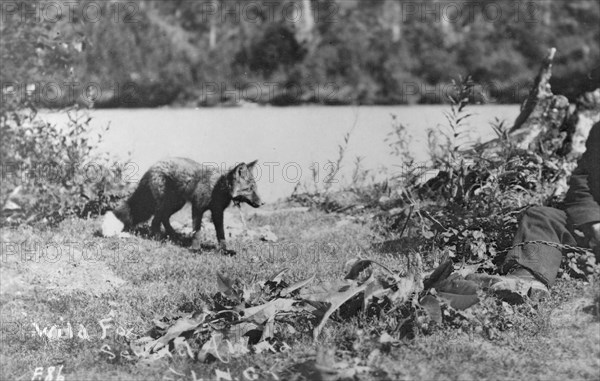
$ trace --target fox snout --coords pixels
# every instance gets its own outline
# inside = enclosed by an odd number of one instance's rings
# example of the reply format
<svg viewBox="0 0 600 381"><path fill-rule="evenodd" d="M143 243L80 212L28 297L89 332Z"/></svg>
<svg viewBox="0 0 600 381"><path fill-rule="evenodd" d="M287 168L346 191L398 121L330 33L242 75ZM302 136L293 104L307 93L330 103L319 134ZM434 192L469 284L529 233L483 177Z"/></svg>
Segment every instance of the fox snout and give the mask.
<svg viewBox="0 0 600 381"><path fill-rule="evenodd" d="M257 208L265 204L260 197L256 191L254 186L249 189L242 190L238 190L232 195L232 199L237 202L243 202L248 204L255 208Z"/></svg>
<svg viewBox="0 0 600 381"><path fill-rule="evenodd" d="M248 199L248 204L255 208L257 208L265 204L256 192L253 192L251 196Z"/></svg>
<svg viewBox="0 0 600 381"><path fill-rule="evenodd" d="M259 201L253 204L252 206L256 208L257 208L264 205L266 203L261 200L259 200Z"/></svg>

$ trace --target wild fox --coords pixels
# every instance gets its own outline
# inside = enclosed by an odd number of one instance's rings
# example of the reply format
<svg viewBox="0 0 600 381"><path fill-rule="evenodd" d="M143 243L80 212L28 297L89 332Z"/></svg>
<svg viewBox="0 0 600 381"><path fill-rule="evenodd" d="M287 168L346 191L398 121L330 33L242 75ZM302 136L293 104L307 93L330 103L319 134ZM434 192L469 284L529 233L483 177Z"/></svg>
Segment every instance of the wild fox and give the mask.
<svg viewBox="0 0 600 381"><path fill-rule="evenodd" d="M224 210L233 202L238 204L243 201L256 208L264 204L257 193L255 180L251 171L258 161L246 164L242 163L221 176L216 168L211 168L186 158L170 158L158 162L149 168L140 181L137 188L124 204L114 210L114 215L126 228L130 228L154 216L151 225L152 232L156 235L160 233L161 223L169 236L177 235L169 221L170 216L180 210L187 202L191 202L194 233L192 249L200 249L200 232L203 214L210 209L220 249L229 254L236 254L226 248L223 221Z"/></svg>

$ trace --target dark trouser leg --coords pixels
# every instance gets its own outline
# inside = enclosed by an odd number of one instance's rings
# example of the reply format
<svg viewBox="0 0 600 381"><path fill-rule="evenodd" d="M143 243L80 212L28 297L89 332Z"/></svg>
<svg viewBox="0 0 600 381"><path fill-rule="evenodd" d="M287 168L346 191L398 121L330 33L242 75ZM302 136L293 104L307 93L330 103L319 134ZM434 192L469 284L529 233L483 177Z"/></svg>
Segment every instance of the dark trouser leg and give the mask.
<svg viewBox="0 0 600 381"><path fill-rule="evenodd" d="M568 226L566 212L558 209L546 207L531 207L524 212L512 244L530 241L545 241L573 245L577 244ZM508 253L504 262L500 267L500 272L505 273L517 264L532 271L537 277L549 286L553 286L562 258L562 253L559 249L543 244L527 244L511 249Z"/></svg>

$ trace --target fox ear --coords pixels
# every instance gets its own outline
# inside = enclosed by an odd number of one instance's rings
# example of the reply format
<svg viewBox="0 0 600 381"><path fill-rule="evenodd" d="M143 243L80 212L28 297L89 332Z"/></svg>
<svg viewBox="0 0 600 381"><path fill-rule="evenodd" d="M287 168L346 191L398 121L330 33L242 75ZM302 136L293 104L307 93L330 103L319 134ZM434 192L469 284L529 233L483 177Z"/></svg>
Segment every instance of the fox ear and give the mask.
<svg viewBox="0 0 600 381"><path fill-rule="evenodd" d="M257 164L258 160L255 160L247 164L247 166L250 170L251 169Z"/></svg>
<svg viewBox="0 0 600 381"><path fill-rule="evenodd" d="M244 171L245 167L246 169L247 167L245 163L241 163L237 165L234 170L236 175L241 176Z"/></svg>

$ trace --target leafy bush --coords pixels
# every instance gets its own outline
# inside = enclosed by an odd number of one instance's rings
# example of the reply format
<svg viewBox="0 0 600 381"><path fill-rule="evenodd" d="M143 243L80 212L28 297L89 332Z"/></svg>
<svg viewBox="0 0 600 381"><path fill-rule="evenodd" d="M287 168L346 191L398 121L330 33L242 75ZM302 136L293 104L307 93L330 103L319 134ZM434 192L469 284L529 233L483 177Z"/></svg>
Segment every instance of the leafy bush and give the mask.
<svg viewBox="0 0 600 381"><path fill-rule="evenodd" d="M95 151L108 127L95 131L90 127L90 118L75 108L67 111L70 120L63 128L43 121L33 109L5 112L1 120L2 138L0 147L3 179L0 191L3 208L1 219L1 224L40 223L54 224L69 216L77 216L81 217L99 214L112 207L124 194L126 185L122 180L124 169L105 155L98 155ZM93 132L98 132L98 139L93 138Z"/></svg>
<svg viewBox="0 0 600 381"><path fill-rule="evenodd" d="M410 139L404 127L393 118L393 129L387 140L394 155L402 157L406 164L400 176L392 176L384 183L350 187L362 202L362 208L350 209L365 216L364 220L372 223L373 228L385 242L399 241L403 253L418 252L423 254L423 259L431 264L437 263L447 256L458 262L485 264L485 268L492 270L492 261L501 261L505 252L512 244L520 213L529 206L540 205L559 207L566 188L566 180L575 164L556 153L560 146L555 135L543 140L535 151L519 150L509 138L506 124L496 121L493 127L499 137L494 144L476 144L468 136L467 123L470 116L468 109L473 84L470 78L454 83L454 92L449 96L450 110L446 115L448 122L447 129L429 130L431 164L415 166L409 153ZM598 271L592 255L571 254L564 265L571 276L581 276ZM317 199L303 196L326 211L333 211L325 198ZM425 174L438 173L434 178L424 181Z"/></svg>
<svg viewBox="0 0 600 381"><path fill-rule="evenodd" d="M542 143L536 151L527 151L516 148L508 137L504 124L497 122L494 128L498 135L496 147L475 144L462 138L467 136L464 123L470 116L466 110L469 100L471 81L467 80L455 85L455 96L450 96L451 110L446 116L449 122L449 132L440 137L430 131L433 168L441 172L435 179L414 190L422 198L436 200L424 208L423 212L432 217L419 222L427 238L433 238L439 250L443 250L458 260L480 262L496 257L497 251L510 246L517 224L519 213L530 205L559 206L562 196L556 184L565 181L574 164L555 154L559 146L552 137Z"/></svg>
<svg viewBox="0 0 600 381"><path fill-rule="evenodd" d="M0 43L0 56L4 65L0 75L3 95L0 104L0 164L2 168L2 181L0 186L1 224L40 223L55 224L69 215L86 216L102 212L123 195L125 185L122 180L123 170L107 156L98 154L96 148L107 128L95 130L90 127L90 118L77 108L68 108L59 110L68 114L68 122L63 126L52 125L37 114L36 104L43 103L39 90L47 84L56 84L77 81L77 64L81 58L88 37L80 29L84 23L75 25L66 18L54 22L35 20L35 17L22 17L16 12L0 19L0 27L3 37ZM40 0L28 1L21 0L15 3L24 10L33 11L43 9L44 2ZM70 107L78 99L68 99ZM61 106L65 103L61 101L51 106Z"/></svg>

